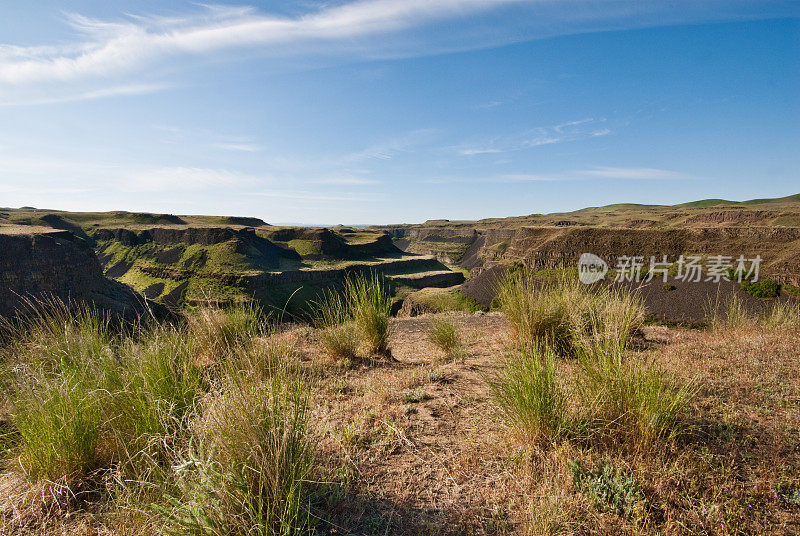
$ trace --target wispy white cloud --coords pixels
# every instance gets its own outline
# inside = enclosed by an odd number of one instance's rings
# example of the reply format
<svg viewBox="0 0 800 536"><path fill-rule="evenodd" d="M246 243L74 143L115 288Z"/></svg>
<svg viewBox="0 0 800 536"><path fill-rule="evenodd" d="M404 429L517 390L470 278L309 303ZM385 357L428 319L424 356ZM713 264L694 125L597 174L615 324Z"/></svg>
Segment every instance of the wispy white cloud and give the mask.
<svg viewBox="0 0 800 536"><path fill-rule="evenodd" d="M462 177L456 176L432 178L422 181L429 184L469 183L515 183L538 182L556 182L573 180L569 177L556 174L551 175L520 173L505 174L471 177Z"/></svg>
<svg viewBox="0 0 800 536"><path fill-rule="evenodd" d="M465 144L456 148L459 155L470 156L511 152L549 145L608 135L612 133L611 129L600 125L605 122L605 118L598 119L589 118L557 124L552 126L539 127L511 136L496 138L480 144Z"/></svg>
<svg viewBox="0 0 800 536"><path fill-rule="evenodd" d="M228 151L249 152L258 152L263 150L263 147L252 143L221 142L211 144L212 147L219 149Z"/></svg>
<svg viewBox="0 0 800 536"><path fill-rule="evenodd" d="M642 2L638 0L619 0L604 2L601 10L593 0L352 0L348 2L313 3L314 8L291 16L269 13L253 7L205 6L177 16L131 15L115 20L99 20L77 14L68 15L67 21L77 36L76 42L22 46L12 43L0 44L0 102L15 103L35 88L40 103L59 102L67 95L76 98L97 98L95 91L132 84L133 79L158 71L154 68L169 62L182 62L189 58L208 58L226 53L233 62L252 52L266 56L341 55L354 59L404 57L471 49L568 34L685 23L797 15L797 7L775 0L698 0L691 2ZM474 15L501 9L516 9L503 25ZM448 32L418 32L436 23L463 20L463 25L448 24ZM452 28L464 26L461 34Z"/></svg>
<svg viewBox="0 0 800 536"><path fill-rule="evenodd" d="M83 91L61 94L50 96L22 95L15 97L11 97L5 100L0 99L0 106L17 106L51 104L100 99L119 96L143 95L160 91L174 87L174 84L158 83L151 83L149 84L126 84L88 91ZM2 93L0 90L0 97Z"/></svg>
<svg viewBox="0 0 800 536"><path fill-rule="evenodd" d="M82 42L61 46L24 47L7 45L0 48L0 82L7 84L21 84L48 81L70 81L84 77L107 76L134 71L149 63L165 57L188 54L201 55L222 50L256 46L276 46L299 42L337 42L414 27L440 19L464 15L523 0L436 0L363 0L326 8L294 18L262 14L253 8L210 7L200 14L169 18L148 16L132 17L122 22L109 22L74 14L69 17L69 24L86 39Z"/></svg>
<svg viewBox="0 0 800 536"><path fill-rule="evenodd" d="M346 164L366 161L369 160L389 160L401 153L411 152L414 148L431 140L438 132L436 129L418 129L372 145L364 149L344 155L339 160L341 164Z"/></svg>
<svg viewBox="0 0 800 536"><path fill-rule="evenodd" d="M164 167L156 169L133 173L120 183L121 191L147 192L186 191L249 186L263 182L264 178L259 178L223 169L210 169L187 167Z"/></svg>
<svg viewBox="0 0 800 536"><path fill-rule="evenodd" d="M331 203L336 202L372 202L381 200L387 197L383 194L372 194L345 192L339 192L328 194L315 191L295 190L280 190L276 189L256 192L252 195L274 198Z"/></svg>
<svg viewBox="0 0 800 536"><path fill-rule="evenodd" d="M502 153L507 151L502 149L496 148L484 147L486 148L475 148L459 149L459 154L466 156L478 155L487 154L495 154Z"/></svg>
<svg viewBox="0 0 800 536"><path fill-rule="evenodd" d="M691 179L691 176L675 171L652 168L622 167L598 167L587 170L571 171L546 174L524 173L512 173L473 177L443 177L430 179L424 182L437 184L438 183L512 183L545 182L581 181L606 179L627 180L670 180Z"/></svg>
<svg viewBox="0 0 800 536"><path fill-rule="evenodd" d="M333 177L327 177L313 180L310 182L329 185L368 185L379 184L376 180L364 177L350 176L337 176Z"/></svg>
<svg viewBox="0 0 800 536"><path fill-rule="evenodd" d="M477 109L489 109L497 107L502 105L503 103L504 102L497 100L496 100L484 103L475 106L474 108Z"/></svg>
<svg viewBox="0 0 800 536"><path fill-rule="evenodd" d="M584 170L580 172L583 175L613 179L634 180L664 180L687 179L691 177L675 171L661 169L641 167L599 167L594 169Z"/></svg>

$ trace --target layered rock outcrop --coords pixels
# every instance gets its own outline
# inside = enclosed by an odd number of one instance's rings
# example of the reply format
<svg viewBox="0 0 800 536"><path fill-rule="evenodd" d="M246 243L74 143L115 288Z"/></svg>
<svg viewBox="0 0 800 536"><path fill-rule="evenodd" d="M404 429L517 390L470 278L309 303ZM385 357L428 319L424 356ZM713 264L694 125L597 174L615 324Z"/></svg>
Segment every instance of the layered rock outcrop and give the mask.
<svg viewBox="0 0 800 536"><path fill-rule="evenodd" d="M143 313L148 307L144 299L128 287L105 277L98 259L90 245L70 232L61 230L45 231L39 232L20 232L0 234L0 316L11 317L24 310L28 304L39 300L90 301L100 308L121 315L131 315Z"/></svg>

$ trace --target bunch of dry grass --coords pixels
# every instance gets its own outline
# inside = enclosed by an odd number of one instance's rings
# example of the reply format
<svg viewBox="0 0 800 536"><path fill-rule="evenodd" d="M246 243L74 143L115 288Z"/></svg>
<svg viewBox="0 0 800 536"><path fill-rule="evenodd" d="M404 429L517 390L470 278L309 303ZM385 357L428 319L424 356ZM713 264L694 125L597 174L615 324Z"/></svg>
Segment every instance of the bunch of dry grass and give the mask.
<svg viewBox="0 0 800 536"><path fill-rule="evenodd" d="M187 316L187 330L190 336L193 347L193 353L205 364L213 363L221 360L229 349L248 342L270 330L268 320L254 304L240 304L225 309L209 305L200 307Z"/></svg>
<svg viewBox="0 0 800 536"><path fill-rule="evenodd" d="M175 532L293 534L306 528L304 479L311 465L312 446L305 428L308 415L307 396L301 379L294 374L294 354L274 341L258 342L252 338L263 331L260 319L252 310L201 310L183 327L156 325L112 333L103 317L91 311L65 307L39 312L20 329L2 378L9 389L12 442L6 446L27 479L41 490L41 511L62 510L81 493L99 493L111 495L121 515L135 518L136 526L147 532L166 522ZM207 363L212 355L219 362Z"/></svg>
<svg viewBox="0 0 800 536"><path fill-rule="evenodd" d="M800 301L794 300L788 301L776 301L765 316L761 320L762 325L771 328L793 330L800 329Z"/></svg>
<svg viewBox="0 0 800 536"><path fill-rule="evenodd" d="M371 354L387 354L390 331L390 323L391 297L386 283L379 274L372 273L346 278L341 292L331 290L324 294L322 299L313 305L316 326L320 329L320 338L326 349L335 357L349 359L356 355L359 343L358 335L366 347L366 351Z"/></svg>
<svg viewBox="0 0 800 536"><path fill-rule="evenodd" d="M749 313L744 304L741 298L734 293L722 304L709 300L705 307L706 312L706 316L709 320L709 326L715 331L748 329L757 326L757 317Z"/></svg>
<svg viewBox="0 0 800 536"><path fill-rule="evenodd" d="M429 340L449 358L453 358L463 354L464 352L461 336L453 322L446 318L437 318L433 320L428 329L427 335Z"/></svg>
<svg viewBox="0 0 800 536"><path fill-rule="evenodd" d="M501 309L510 320L520 344L526 346L542 343L549 345L560 355L577 355L582 348L609 348L626 346L630 338L641 326L645 317L645 309L642 301L639 297L624 290L616 290L605 286L589 287L574 279L563 277L555 281L542 282L527 270L516 270L500 286L498 296Z"/></svg>
<svg viewBox="0 0 800 536"><path fill-rule="evenodd" d="M506 420L531 439L553 439L563 434L568 428L567 398L556 377L556 353L550 346L534 344L509 356L503 368L489 383L495 401Z"/></svg>

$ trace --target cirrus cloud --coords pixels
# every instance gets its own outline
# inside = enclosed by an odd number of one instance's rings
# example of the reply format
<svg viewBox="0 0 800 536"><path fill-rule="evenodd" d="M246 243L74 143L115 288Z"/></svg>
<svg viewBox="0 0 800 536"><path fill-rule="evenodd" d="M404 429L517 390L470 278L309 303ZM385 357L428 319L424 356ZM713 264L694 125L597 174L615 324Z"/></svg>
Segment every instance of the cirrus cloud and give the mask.
<svg viewBox="0 0 800 536"><path fill-rule="evenodd" d="M48 103L104 96L142 94L108 90L144 82L154 87L162 81L143 79L157 77L158 67L172 62L166 72L177 73L190 58L218 58L221 53L234 62L251 53L274 57L313 55L317 57L341 56L350 59L365 59L409 57L481 48L560 35L688 23L798 15L796 6L779 0L699 0L684 3L619 0L604 2L601 9L594 0L358 0L297 12L291 16L267 12L253 7L207 6L174 16L131 15L115 20L102 20L79 14L68 14L66 21L78 36L76 42L23 46L12 43L0 44L0 104ZM489 15L501 9L516 9L510 24L498 25ZM446 23L446 31L418 32L437 23ZM488 106L500 104L493 100Z"/></svg>

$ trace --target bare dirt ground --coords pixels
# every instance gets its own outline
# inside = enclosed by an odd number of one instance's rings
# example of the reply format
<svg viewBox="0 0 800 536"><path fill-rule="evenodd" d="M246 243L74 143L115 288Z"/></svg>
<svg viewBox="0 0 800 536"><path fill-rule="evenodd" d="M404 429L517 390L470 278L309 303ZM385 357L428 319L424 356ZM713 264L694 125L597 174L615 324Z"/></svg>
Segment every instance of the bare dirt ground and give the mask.
<svg viewBox="0 0 800 536"><path fill-rule="evenodd" d="M498 494L498 480L512 480L501 466L509 450L505 429L492 417L485 378L498 364L508 337L507 321L501 316L465 316L451 317L462 332L467 352L465 359L446 362L443 355L426 337L432 317L395 320L391 351L397 362L359 367L325 378L315 414L325 437L322 450L345 467L343 471L356 496L342 497L345 503L358 502L363 512L343 511L330 530L348 532L360 524L391 533L461 533L467 526L476 529L503 521L492 516L502 515L496 503L505 499Z"/></svg>
<svg viewBox="0 0 800 536"><path fill-rule="evenodd" d="M697 392L685 417L688 432L681 439L633 453L619 446L565 442L530 446L502 422L493 406L486 380L500 367L512 333L503 315L448 315L462 335L466 351L463 359L448 360L426 337L433 315L393 320L392 351L396 361L335 364L327 360L309 332L304 332L303 359L314 377L314 416L310 427L319 433L324 474L318 483L319 499L313 510L320 518L317 530L330 534L797 534L800 529L800 507L792 493L800 488L800 379L800 341L796 334L765 332L761 328L736 334L658 327L645 328L645 341L635 358L654 361L680 382L694 382ZM636 476L641 484L642 505L635 518L623 518L577 491L568 467L575 459L590 464L604 459ZM564 361L559 372L566 382L577 364Z"/></svg>
<svg viewBox="0 0 800 536"><path fill-rule="evenodd" d="M308 427L319 445L310 512L316 534L355 535L565 534L586 535L749 535L800 534L800 336L798 332L753 326L724 331L707 331L650 326L630 358L657 364L679 382L695 384L695 395L681 419L687 430L680 438L632 448L622 442L562 439L534 444L515 434L496 412L486 380L501 367L513 333L504 315L446 314L392 320L391 350L395 359L340 362L326 356L313 329L298 327L276 336L291 339L311 384L313 413ZM600 461L637 480L635 512L624 516L576 486L571 467L576 461L589 468ZM18 534L135 534L98 502L13 533ZM451 320L460 333L466 350L457 358L448 358L427 339L430 324L441 317ZM566 359L559 363L559 380L568 387L577 363ZM26 484L2 481L4 493ZM2 515L10 515L4 500L0 500Z"/></svg>

